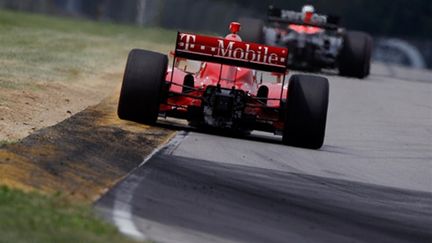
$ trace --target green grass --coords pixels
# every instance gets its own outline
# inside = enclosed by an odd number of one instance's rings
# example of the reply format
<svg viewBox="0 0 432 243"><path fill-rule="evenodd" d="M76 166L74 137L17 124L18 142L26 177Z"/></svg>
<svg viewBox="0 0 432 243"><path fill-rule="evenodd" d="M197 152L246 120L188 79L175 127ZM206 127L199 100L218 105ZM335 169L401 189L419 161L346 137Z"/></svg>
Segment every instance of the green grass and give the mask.
<svg viewBox="0 0 432 243"><path fill-rule="evenodd" d="M147 28L107 23L101 23L83 20L77 20L17 12L0 10L0 88L11 89L23 89L35 87L41 83L52 82L71 83L100 74L114 66L123 66L126 60L127 54L132 48L140 48L166 52L171 49L176 37L175 32L156 28Z"/></svg>
<svg viewBox="0 0 432 243"><path fill-rule="evenodd" d="M42 243L55 242L133 242L123 236L112 226L95 217L90 208L87 206L74 205L58 196L47 197L34 193L25 193L4 187L0 187L0 242L9 242L13 243L26 242L44 242Z"/></svg>
<svg viewBox="0 0 432 243"><path fill-rule="evenodd" d="M111 23L100 23L92 21L71 19L67 18L55 17L28 13L0 10L0 26L7 28L26 28L43 30L48 29L65 33L75 33L79 32L85 34L95 35L103 37L125 37L139 39L166 44L170 44L175 41L176 37L174 31L166 30L159 28L146 28L128 25L124 25ZM30 39L28 42L32 42Z"/></svg>

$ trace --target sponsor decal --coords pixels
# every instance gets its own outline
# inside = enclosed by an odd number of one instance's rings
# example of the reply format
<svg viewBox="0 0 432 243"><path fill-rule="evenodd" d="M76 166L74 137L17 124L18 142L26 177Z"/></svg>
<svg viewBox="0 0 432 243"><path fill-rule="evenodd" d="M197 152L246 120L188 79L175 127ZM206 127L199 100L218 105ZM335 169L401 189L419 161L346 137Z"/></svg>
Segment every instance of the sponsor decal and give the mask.
<svg viewBox="0 0 432 243"><path fill-rule="evenodd" d="M313 15L309 16L300 12L291 11L287 10L281 10L281 18L294 22L305 22L317 25L323 25L327 24L327 16L323 15L315 14L311 14Z"/></svg>
<svg viewBox="0 0 432 243"><path fill-rule="evenodd" d="M288 51L286 48L274 47L252 43L243 42L214 37L205 36L186 33L179 33L177 43L176 52L179 52L219 58L265 65L279 67L286 67L286 63L288 55Z"/></svg>

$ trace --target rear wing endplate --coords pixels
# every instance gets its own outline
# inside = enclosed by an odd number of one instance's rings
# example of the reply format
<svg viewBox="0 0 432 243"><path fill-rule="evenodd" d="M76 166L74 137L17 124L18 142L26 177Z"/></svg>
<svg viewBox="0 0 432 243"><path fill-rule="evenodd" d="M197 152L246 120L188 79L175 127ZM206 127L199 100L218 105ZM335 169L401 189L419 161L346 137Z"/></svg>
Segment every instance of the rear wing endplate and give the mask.
<svg viewBox="0 0 432 243"><path fill-rule="evenodd" d="M284 48L268 46L259 44L224 39L224 38L215 37L178 32L175 51L175 57L201 61L217 63L241 67L277 73L285 73L287 69L288 53L288 49Z"/></svg>

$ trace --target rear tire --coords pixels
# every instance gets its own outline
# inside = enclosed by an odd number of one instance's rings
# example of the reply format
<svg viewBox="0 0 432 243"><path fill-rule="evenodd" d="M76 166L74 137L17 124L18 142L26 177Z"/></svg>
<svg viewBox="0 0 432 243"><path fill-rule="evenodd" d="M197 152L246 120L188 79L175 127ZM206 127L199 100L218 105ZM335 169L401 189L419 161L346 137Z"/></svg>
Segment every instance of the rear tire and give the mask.
<svg viewBox="0 0 432 243"><path fill-rule="evenodd" d="M119 118L146 124L153 124L156 122L159 112L159 108L163 83L164 83L167 70L168 60L168 56L158 53L144 50L134 49L129 54L123 80L118 107L118 114Z"/></svg>
<svg viewBox="0 0 432 243"><path fill-rule="evenodd" d="M239 34L241 37L243 41L261 44L264 44L264 23L262 20L253 18L241 18L240 17L239 22L241 25L241 29Z"/></svg>
<svg viewBox="0 0 432 243"><path fill-rule="evenodd" d="M339 62L339 67L340 75L344 76L360 78L360 79L364 78L369 75L370 69L371 56L372 46L372 38L367 34L363 32L354 32L347 32L344 37L344 42L342 50L340 55Z"/></svg>
<svg viewBox="0 0 432 243"><path fill-rule="evenodd" d="M317 149L321 148L324 142L329 96L329 83L327 79L322 77L307 75L293 75L290 80L285 114L285 122L283 134L283 143L286 145L311 149Z"/></svg>

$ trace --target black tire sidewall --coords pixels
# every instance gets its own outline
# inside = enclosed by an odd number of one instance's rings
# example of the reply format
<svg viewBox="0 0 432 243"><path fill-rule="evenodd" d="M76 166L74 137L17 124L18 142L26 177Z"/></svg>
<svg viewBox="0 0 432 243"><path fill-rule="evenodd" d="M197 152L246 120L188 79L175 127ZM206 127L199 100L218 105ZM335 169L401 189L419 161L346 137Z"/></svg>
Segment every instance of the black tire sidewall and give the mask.
<svg viewBox="0 0 432 243"><path fill-rule="evenodd" d="M129 54L122 85L119 102L118 110L118 114L121 119L123 119L148 124L152 124L156 122L159 113L159 109L162 87L166 74L168 62L167 56L159 53L138 49L134 49Z"/></svg>
<svg viewBox="0 0 432 243"><path fill-rule="evenodd" d="M322 77L307 75L293 75L290 80L290 83L288 89L287 104L285 109L285 122L283 134L283 142L287 145L312 149L317 149L321 148L324 142L327 117L329 94L329 84L327 79Z"/></svg>
<svg viewBox="0 0 432 243"><path fill-rule="evenodd" d="M342 48L339 60L339 70L341 75L350 77L363 78L368 76L370 68L371 53L372 47L372 38L367 34L363 32L355 31L346 32L343 38L343 48Z"/></svg>

